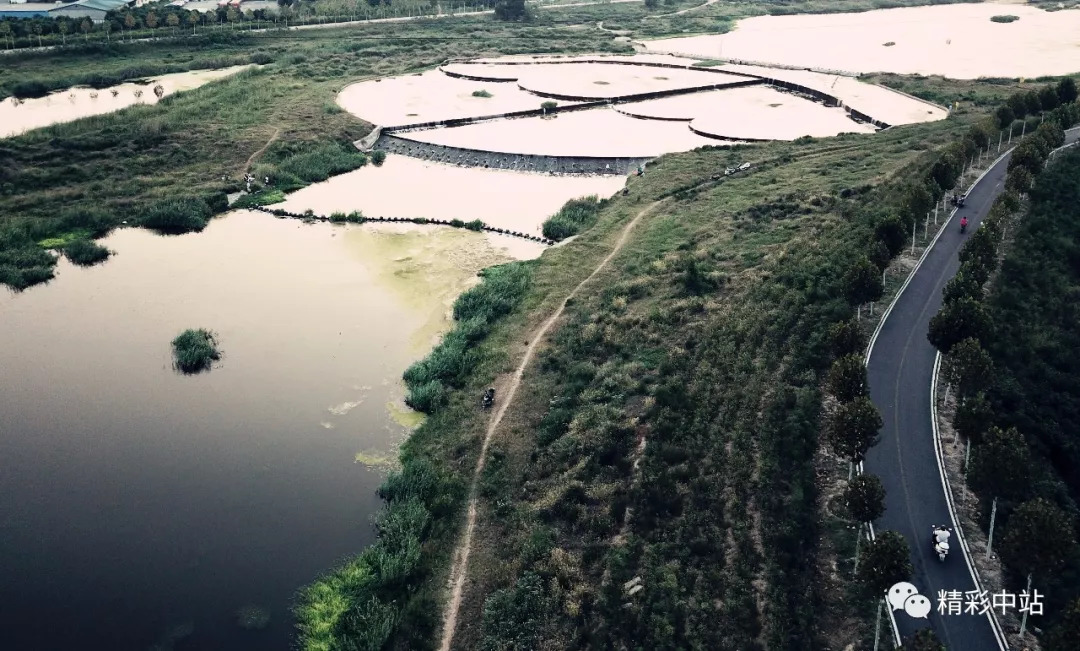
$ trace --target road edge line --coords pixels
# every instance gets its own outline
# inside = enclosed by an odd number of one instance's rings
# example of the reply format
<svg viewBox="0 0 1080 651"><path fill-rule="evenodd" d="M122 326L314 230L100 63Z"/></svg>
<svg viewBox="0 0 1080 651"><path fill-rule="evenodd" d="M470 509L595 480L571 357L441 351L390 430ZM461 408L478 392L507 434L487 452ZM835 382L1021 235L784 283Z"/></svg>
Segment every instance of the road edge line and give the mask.
<svg viewBox="0 0 1080 651"><path fill-rule="evenodd" d="M985 591L978 570L972 561L968 543L959 524L952 492L951 483L944 468L943 449L941 444L936 401L939 374L943 356L939 351L936 355L931 380L931 419L935 456L953 528L961 544L961 550L968 570L976 589L981 593ZM995 613L991 607L986 614L998 643L999 649L1006 651L1010 648L1004 631Z"/></svg>

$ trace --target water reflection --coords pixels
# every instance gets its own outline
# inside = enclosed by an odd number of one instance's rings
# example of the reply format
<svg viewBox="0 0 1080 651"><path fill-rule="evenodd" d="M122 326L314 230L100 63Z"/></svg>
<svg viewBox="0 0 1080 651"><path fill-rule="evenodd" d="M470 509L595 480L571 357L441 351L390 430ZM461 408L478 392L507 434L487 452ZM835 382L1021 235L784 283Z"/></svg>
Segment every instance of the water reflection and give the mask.
<svg viewBox="0 0 1080 651"><path fill-rule="evenodd" d="M446 242L436 230L384 234L369 226L305 225L245 211L214 220L204 233L167 238L136 230L117 231L103 242L118 253L106 264L82 270L60 261L57 280L24 293L0 295L3 333L0 343L0 558L0 647L40 651L81 649L286 649L291 636L290 599L297 588L368 542L384 465L356 462L388 458L409 428L387 405L401 406L400 375L444 325L450 294L469 284L480 266L508 259L480 234L459 232ZM208 327L219 333L224 359L211 372L192 377L171 370L169 340L185 327Z"/></svg>

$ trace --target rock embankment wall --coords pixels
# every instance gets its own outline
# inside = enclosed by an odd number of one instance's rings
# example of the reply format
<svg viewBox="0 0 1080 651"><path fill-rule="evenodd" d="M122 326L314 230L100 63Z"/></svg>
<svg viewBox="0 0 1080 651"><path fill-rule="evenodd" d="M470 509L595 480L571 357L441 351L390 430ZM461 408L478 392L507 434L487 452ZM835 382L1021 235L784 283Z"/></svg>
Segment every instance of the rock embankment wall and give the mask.
<svg viewBox="0 0 1080 651"><path fill-rule="evenodd" d="M387 152L453 165L558 174L570 174L625 175L645 164L652 157L578 157L504 153L447 146L420 142L384 132L374 146Z"/></svg>

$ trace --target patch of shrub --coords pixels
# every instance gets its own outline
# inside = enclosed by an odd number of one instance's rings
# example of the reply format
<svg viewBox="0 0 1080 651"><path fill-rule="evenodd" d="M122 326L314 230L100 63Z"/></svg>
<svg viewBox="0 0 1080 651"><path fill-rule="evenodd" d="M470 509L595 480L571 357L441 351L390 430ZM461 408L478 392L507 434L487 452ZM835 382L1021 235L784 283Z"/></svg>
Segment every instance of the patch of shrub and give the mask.
<svg viewBox="0 0 1080 651"><path fill-rule="evenodd" d="M459 387L466 376L480 360L480 354L475 345L487 335L492 323L512 310L522 299L529 285L532 267L529 263L511 263L486 269L481 274L484 282L462 294L455 302L453 314L456 322L454 327L426 358L415 363L406 370L403 376L408 389L406 401L412 408L425 413L435 413L448 399L447 387Z"/></svg>
<svg viewBox="0 0 1080 651"><path fill-rule="evenodd" d="M255 193L243 195L236 200L233 205L234 208L246 208L269 205L285 201L285 194L282 190L275 188L270 188Z"/></svg>
<svg viewBox="0 0 1080 651"><path fill-rule="evenodd" d="M483 230L485 226L484 222L478 219L465 223L464 226L467 229L478 232Z"/></svg>
<svg viewBox="0 0 1080 651"><path fill-rule="evenodd" d="M92 265L105 260L110 256L111 252L106 248L90 240L80 238L67 243L63 248L63 253L72 263L84 266Z"/></svg>
<svg viewBox="0 0 1080 651"><path fill-rule="evenodd" d="M354 170L366 165L369 159L359 151L350 151L338 143L326 143L308 151L294 154L277 164L277 173L270 177L275 180L275 186L282 187L281 180L294 178L306 183L322 182L334 175Z"/></svg>
<svg viewBox="0 0 1080 651"><path fill-rule="evenodd" d="M493 96L491 93L483 89L471 92L473 97L484 98L489 98Z"/></svg>
<svg viewBox="0 0 1080 651"><path fill-rule="evenodd" d="M377 167L382 165L386 158L386 152L382 150L376 150L371 153L371 162Z"/></svg>
<svg viewBox="0 0 1080 651"><path fill-rule="evenodd" d="M1014 15L995 15L990 18L991 21L997 23L1010 23L1019 20L1019 17Z"/></svg>
<svg viewBox="0 0 1080 651"><path fill-rule="evenodd" d="M197 373L210 368L213 362L219 360L221 355L217 347L217 343L212 333L205 329L188 329L183 332L172 341L172 345L175 365L177 369L186 374Z"/></svg>
<svg viewBox="0 0 1080 651"><path fill-rule="evenodd" d="M595 195L587 197L568 201L558 212L543 223L542 232L545 238L557 241L562 240L590 227L595 223L602 204Z"/></svg>
<svg viewBox="0 0 1080 651"><path fill-rule="evenodd" d="M15 248L0 249L0 283L7 285L16 290L21 290L36 284L50 280L53 276L53 268L56 263L55 257L40 247L33 245L28 245Z"/></svg>
<svg viewBox="0 0 1080 651"><path fill-rule="evenodd" d="M206 225L212 214L211 208L202 199L171 199L159 201L151 205L139 221L140 225L163 234L180 234L195 231L201 231Z"/></svg>

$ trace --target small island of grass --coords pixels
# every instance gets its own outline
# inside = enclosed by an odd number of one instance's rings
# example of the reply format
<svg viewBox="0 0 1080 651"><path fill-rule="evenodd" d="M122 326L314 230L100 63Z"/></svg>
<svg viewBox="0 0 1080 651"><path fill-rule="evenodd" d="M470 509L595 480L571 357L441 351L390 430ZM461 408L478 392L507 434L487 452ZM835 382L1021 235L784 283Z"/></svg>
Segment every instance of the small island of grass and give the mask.
<svg viewBox="0 0 1080 651"><path fill-rule="evenodd" d="M893 41L888 41L883 44L884 47L891 47L895 45L895 42Z"/></svg>
<svg viewBox="0 0 1080 651"><path fill-rule="evenodd" d="M111 252L106 248L88 239L80 239L71 240L62 247L63 253L72 263L83 266L89 266L105 260L110 256Z"/></svg>
<svg viewBox="0 0 1080 651"><path fill-rule="evenodd" d="M205 329L188 329L175 338L172 343L175 367L182 372L188 374L210 369L213 362L220 359L221 354L217 347L217 343L212 333Z"/></svg>
<svg viewBox="0 0 1080 651"><path fill-rule="evenodd" d="M471 92L473 97L484 98L491 98L493 95L486 90L482 89Z"/></svg>
<svg viewBox="0 0 1080 651"><path fill-rule="evenodd" d="M1014 15L995 15L990 18L991 21L997 23L1010 23L1019 20L1019 17Z"/></svg>

